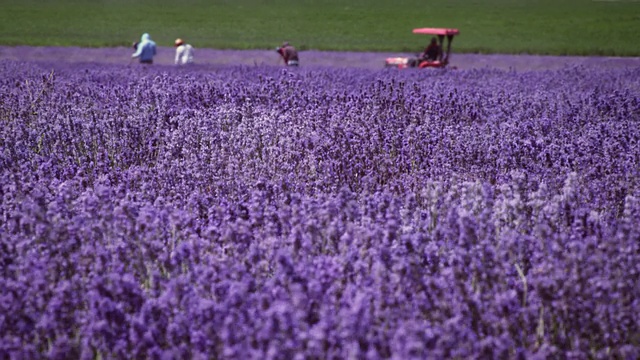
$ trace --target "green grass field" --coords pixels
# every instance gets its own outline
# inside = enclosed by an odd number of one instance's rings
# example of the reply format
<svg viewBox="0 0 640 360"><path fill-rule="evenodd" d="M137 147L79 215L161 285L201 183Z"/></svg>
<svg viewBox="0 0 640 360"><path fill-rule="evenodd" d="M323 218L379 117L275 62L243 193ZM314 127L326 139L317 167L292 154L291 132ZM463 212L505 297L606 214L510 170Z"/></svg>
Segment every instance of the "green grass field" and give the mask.
<svg viewBox="0 0 640 360"><path fill-rule="evenodd" d="M128 46L144 32L149 32L160 46L171 46L175 37L182 37L197 47L244 49L273 48L285 39L302 49L370 51L420 51L428 37L411 34L414 27L457 27L462 34L454 40L454 51L489 53L533 53L538 54L640 56L640 1L544 0L394 0L220 0L216 1L194 0L173 1L167 0L0 0L0 45L36 45L100 47L105 46Z"/></svg>

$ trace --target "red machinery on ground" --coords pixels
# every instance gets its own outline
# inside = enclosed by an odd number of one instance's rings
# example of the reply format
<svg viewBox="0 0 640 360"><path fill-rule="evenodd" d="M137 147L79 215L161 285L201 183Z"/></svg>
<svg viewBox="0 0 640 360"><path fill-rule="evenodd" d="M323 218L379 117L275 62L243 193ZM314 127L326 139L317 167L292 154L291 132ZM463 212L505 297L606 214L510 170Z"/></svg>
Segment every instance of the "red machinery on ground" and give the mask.
<svg viewBox="0 0 640 360"><path fill-rule="evenodd" d="M443 68L448 65L451 51L451 43L455 35L459 35L459 30L452 28L417 28L412 30L414 34L419 34L434 35L437 39L440 49L438 56L434 59L428 59L417 56L415 58L403 57L390 57L385 60L385 67L396 67L401 69L408 68ZM446 51L444 45L446 38Z"/></svg>

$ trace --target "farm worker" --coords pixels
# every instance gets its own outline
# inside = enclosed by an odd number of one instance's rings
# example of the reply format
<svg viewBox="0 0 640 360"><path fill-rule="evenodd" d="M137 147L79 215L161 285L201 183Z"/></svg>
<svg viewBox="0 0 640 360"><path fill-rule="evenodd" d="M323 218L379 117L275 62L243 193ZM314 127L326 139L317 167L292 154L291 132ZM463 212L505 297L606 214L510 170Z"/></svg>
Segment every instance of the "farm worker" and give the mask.
<svg viewBox="0 0 640 360"><path fill-rule="evenodd" d="M436 38L432 36L432 38L429 45L425 48L424 52L421 54L421 58L430 61L434 61L439 59L441 55L441 48L438 43Z"/></svg>
<svg viewBox="0 0 640 360"><path fill-rule="evenodd" d="M136 51L132 54L132 58L139 58L139 63L149 64L153 64L153 58L156 54L156 44L150 37L149 33L144 33L141 37L140 41L137 46Z"/></svg>
<svg viewBox="0 0 640 360"><path fill-rule="evenodd" d="M180 65L193 64L193 52L194 54L193 48L189 43L185 44L182 39L179 38L175 40L176 53L175 56L175 64Z"/></svg>
<svg viewBox="0 0 640 360"><path fill-rule="evenodd" d="M299 66L299 62L298 53L296 49L291 45L287 42L285 42L278 48L275 49L280 55L284 61L287 66Z"/></svg>

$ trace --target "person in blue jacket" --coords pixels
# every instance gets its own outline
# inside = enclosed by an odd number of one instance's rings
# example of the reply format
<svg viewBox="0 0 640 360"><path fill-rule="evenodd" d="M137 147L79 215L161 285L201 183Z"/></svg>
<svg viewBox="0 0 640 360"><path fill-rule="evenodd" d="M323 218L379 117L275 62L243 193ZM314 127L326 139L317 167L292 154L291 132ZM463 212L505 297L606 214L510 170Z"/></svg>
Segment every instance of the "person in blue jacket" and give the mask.
<svg viewBox="0 0 640 360"><path fill-rule="evenodd" d="M132 56L132 58L139 58L139 63L149 64L153 64L153 58L156 54L156 43L153 41L148 33L144 33L141 37L140 41L137 45L136 50Z"/></svg>

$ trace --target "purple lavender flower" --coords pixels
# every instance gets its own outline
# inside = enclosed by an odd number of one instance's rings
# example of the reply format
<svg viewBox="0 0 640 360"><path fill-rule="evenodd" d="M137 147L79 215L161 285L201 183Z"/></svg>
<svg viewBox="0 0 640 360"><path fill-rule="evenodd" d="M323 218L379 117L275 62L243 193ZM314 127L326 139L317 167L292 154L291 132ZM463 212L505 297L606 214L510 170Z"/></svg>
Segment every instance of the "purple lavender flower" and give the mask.
<svg viewBox="0 0 640 360"><path fill-rule="evenodd" d="M303 67L293 72L270 66L197 66L187 69L159 66L145 68L93 63L77 64L0 61L0 265L0 357L17 358L259 358L383 358L516 357L634 358L639 351L640 195L638 180L640 107L637 68L571 67L555 71L506 71L488 68L438 72L403 72L356 68Z"/></svg>

